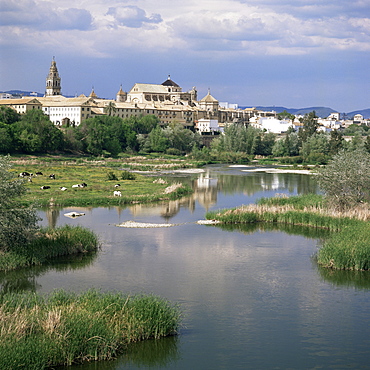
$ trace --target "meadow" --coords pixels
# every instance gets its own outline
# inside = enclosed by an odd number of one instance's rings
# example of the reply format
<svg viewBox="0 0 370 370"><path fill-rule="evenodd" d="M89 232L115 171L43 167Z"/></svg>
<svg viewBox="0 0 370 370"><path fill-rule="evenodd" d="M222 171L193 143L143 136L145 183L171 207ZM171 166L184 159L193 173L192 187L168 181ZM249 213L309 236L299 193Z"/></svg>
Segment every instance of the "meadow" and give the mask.
<svg viewBox="0 0 370 370"><path fill-rule="evenodd" d="M16 177L23 172L33 173L32 178L25 177L24 181L28 191L20 201L25 205L32 205L36 207L59 206L107 206L158 201L168 199L174 199L192 191L186 186L178 186L171 192L166 192L166 188L173 185L162 181L154 181L153 176L157 176L162 171L183 168L191 168L199 166L199 162L189 162L182 159L176 159L136 157L131 157L119 159L96 159L88 157L81 158L75 157L53 157L47 156L35 157L34 156L12 158L12 171ZM134 170L139 171L150 171L151 176L133 173ZM86 183L87 187L72 188L72 185ZM121 196L114 196L115 189L121 191ZM55 179L49 176L55 174ZM44 186L51 188L40 189ZM41 171L42 175L35 175ZM118 188L114 186L120 184ZM61 190L64 186L65 190Z"/></svg>

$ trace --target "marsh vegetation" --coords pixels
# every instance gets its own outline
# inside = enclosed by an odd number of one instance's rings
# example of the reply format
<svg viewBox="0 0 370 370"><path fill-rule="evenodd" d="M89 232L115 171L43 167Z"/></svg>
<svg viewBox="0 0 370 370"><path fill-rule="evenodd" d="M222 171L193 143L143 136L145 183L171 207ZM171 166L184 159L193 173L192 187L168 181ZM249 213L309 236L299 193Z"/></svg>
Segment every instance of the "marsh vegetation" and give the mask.
<svg viewBox="0 0 370 370"><path fill-rule="evenodd" d="M90 361L114 359L117 355L123 352L128 344L133 342L177 334L181 314L178 306L174 305L163 299L153 295L136 295L132 296L115 293L103 293L96 290L90 290L79 295L61 290L57 290L47 296L32 293L16 294L7 294L0 296L0 364L2 369L24 368L37 370L60 365L68 365Z"/></svg>

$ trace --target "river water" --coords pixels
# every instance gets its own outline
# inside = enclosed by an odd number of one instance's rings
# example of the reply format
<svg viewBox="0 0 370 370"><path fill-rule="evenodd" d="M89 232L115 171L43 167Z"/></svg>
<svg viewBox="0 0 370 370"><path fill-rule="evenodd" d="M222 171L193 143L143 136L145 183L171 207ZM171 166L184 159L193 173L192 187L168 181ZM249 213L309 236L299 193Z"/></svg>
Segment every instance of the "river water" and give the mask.
<svg viewBox="0 0 370 370"><path fill-rule="evenodd" d="M154 293L179 304L184 315L179 336L133 344L117 361L94 363L71 367L75 369L340 369L359 369L370 368L370 342L368 331L370 320L370 277L368 273L333 271L321 269L316 264L313 257L325 233L306 228L292 227L281 228L263 225L227 227L200 225L195 222L203 219L206 211L248 204L263 196L302 194L317 191L313 176L298 174L283 174L246 171L246 167L209 166L202 173L167 175L194 187L194 194L178 201L147 205L136 205L125 208L71 208L40 211L43 225L77 224L93 229L100 237L103 249L93 257L61 260L50 265L0 275L1 289L11 291L33 290L44 293L61 288L78 292L91 288L128 293ZM147 223L170 224L174 226L161 228L126 228L115 226L128 220ZM73 219L63 216L70 211L85 212L84 216Z"/></svg>

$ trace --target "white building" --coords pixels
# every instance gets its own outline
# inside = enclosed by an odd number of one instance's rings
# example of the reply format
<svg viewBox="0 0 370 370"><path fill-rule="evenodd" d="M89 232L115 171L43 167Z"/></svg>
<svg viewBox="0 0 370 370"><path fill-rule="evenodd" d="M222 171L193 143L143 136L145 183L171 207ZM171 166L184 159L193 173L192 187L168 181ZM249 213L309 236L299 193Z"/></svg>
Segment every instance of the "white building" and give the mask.
<svg viewBox="0 0 370 370"><path fill-rule="evenodd" d="M291 120L280 120L274 117L251 117L250 122L251 126L263 130L274 133L279 134L287 132L290 127L294 128L294 127Z"/></svg>
<svg viewBox="0 0 370 370"><path fill-rule="evenodd" d="M222 132L223 130L224 129L220 127L219 124L218 120L212 119L200 118L196 123L196 128L199 133L205 133L218 132Z"/></svg>

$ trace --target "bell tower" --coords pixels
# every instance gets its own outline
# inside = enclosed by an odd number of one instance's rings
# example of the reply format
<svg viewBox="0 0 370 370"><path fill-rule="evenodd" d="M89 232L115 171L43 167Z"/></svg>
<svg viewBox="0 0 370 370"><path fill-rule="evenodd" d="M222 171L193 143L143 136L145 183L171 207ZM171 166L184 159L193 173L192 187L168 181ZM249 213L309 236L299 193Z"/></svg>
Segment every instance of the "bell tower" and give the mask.
<svg viewBox="0 0 370 370"><path fill-rule="evenodd" d="M46 89L45 96L50 96L61 95L61 77L60 79L54 56L53 58L49 72L49 73L46 79Z"/></svg>

